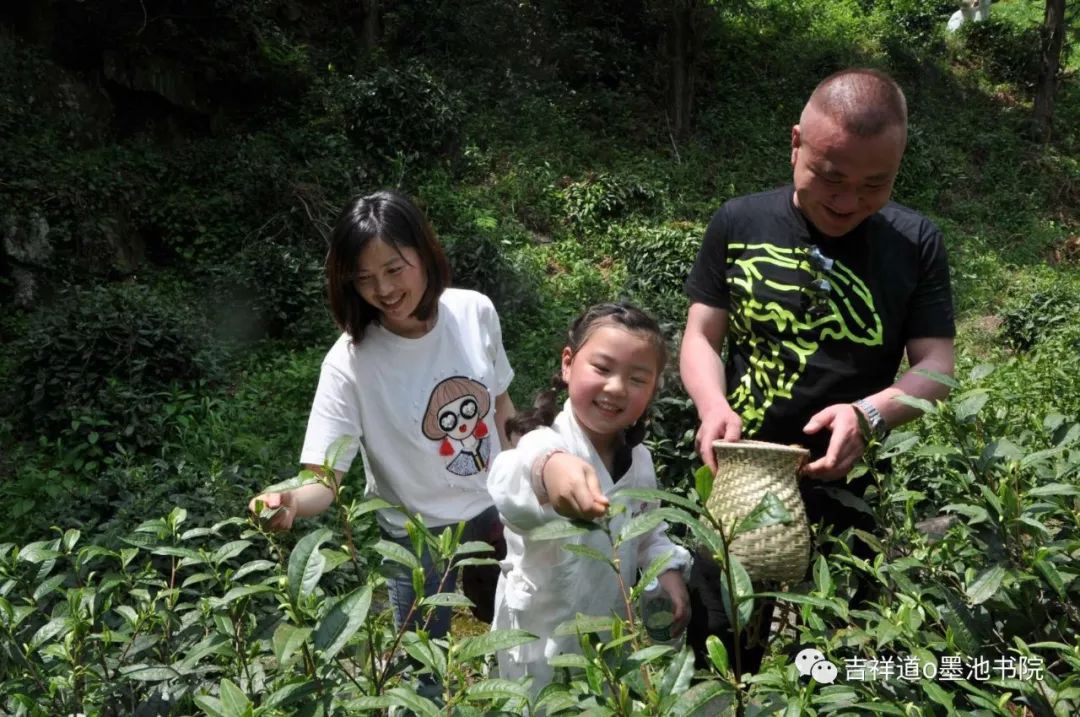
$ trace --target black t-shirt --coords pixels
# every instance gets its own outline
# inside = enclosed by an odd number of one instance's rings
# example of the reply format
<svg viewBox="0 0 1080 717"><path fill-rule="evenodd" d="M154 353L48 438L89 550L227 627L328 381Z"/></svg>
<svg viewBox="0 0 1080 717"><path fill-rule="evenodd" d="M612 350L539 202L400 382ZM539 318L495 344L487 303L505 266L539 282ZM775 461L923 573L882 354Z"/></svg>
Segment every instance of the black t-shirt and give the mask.
<svg viewBox="0 0 1080 717"><path fill-rule="evenodd" d="M729 311L728 354L725 367L729 403L742 416L744 436L785 443L802 443L821 456L827 443L828 435L806 436L801 430L812 415L831 404L852 402L893 384L908 339L956 335L947 261L940 230L921 214L891 202L844 237L832 238L820 234L794 206L792 186L736 198L725 203L713 217L684 288L691 300Z"/></svg>

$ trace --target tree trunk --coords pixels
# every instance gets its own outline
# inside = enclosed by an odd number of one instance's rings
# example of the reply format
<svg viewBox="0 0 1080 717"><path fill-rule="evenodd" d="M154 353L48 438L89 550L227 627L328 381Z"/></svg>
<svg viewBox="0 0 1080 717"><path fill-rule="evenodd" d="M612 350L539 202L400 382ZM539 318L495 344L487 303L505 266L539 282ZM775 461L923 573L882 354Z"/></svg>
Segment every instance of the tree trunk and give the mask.
<svg viewBox="0 0 1080 717"><path fill-rule="evenodd" d="M1054 107L1065 29L1065 0L1046 0L1046 4L1040 50L1040 70L1035 93L1033 119L1035 139L1044 143L1049 142L1051 137Z"/></svg>
<svg viewBox="0 0 1080 717"><path fill-rule="evenodd" d="M668 115L671 131L676 139L684 139L689 135L694 96L696 68L703 32L702 3L698 0L673 0L670 9L670 22L666 39L666 51L668 62Z"/></svg>
<svg viewBox="0 0 1080 717"><path fill-rule="evenodd" d="M361 40L365 52L371 51L379 45L382 34L380 0L360 0L360 4L362 13Z"/></svg>

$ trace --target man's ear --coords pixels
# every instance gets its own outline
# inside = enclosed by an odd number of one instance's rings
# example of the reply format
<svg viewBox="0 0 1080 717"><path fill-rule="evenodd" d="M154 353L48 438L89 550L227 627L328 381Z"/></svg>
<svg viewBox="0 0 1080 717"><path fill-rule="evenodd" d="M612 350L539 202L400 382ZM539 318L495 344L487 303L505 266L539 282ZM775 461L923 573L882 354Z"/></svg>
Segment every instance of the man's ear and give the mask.
<svg viewBox="0 0 1080 717"><path fill-rule="evenodd" d="M800 126L797 124L792 126L791 139L791 164L794 166L796 162L798 149L801 147L801 133Z"/></svg>

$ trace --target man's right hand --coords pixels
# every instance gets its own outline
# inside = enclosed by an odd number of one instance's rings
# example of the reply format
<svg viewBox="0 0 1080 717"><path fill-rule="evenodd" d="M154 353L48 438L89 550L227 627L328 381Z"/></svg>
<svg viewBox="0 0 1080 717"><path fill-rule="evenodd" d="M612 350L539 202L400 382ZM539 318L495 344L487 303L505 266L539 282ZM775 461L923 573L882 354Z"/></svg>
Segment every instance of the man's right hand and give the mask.
<svg viewBox="0 0 1080 717"><path fill-rule="evenodd" d="M260 511L255 503L262 502L262 509L277 510L269 519L264 521L264 526L272 530L283 531L290 530L296 515L295 497L292 490L280 493L267 493L254 497L249 503L249 509L258 519Z"/></svg>
<svg viewBox="0 0 1080 717"><path fill-rule="evenodd" d="M704 463L715 473L717 469L716 460L712 445L715 440L738 441L741 437L741 417L731 409L730 405L725 402L701 414L701 423L696 435L696 441L697 449Z"/></svg>

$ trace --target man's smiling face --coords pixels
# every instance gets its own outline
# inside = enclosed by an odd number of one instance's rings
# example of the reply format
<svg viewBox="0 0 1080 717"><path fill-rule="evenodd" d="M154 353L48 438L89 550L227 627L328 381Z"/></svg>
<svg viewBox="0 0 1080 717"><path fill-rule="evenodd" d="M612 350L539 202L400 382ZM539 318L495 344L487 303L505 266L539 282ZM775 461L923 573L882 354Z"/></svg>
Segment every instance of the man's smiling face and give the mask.
<svg viewBox="0 0 1080 717"><path fill-rule="evenodd" d="M878 211L889 201L906 143L905 131L901 125L892 126L871 137L861 137L845 130L840 123L813 107L807 107L800 122L792 128L792 164L794 172L795 205L820 232L831 237L838 237L848 233L864 220Z"/></svg>

